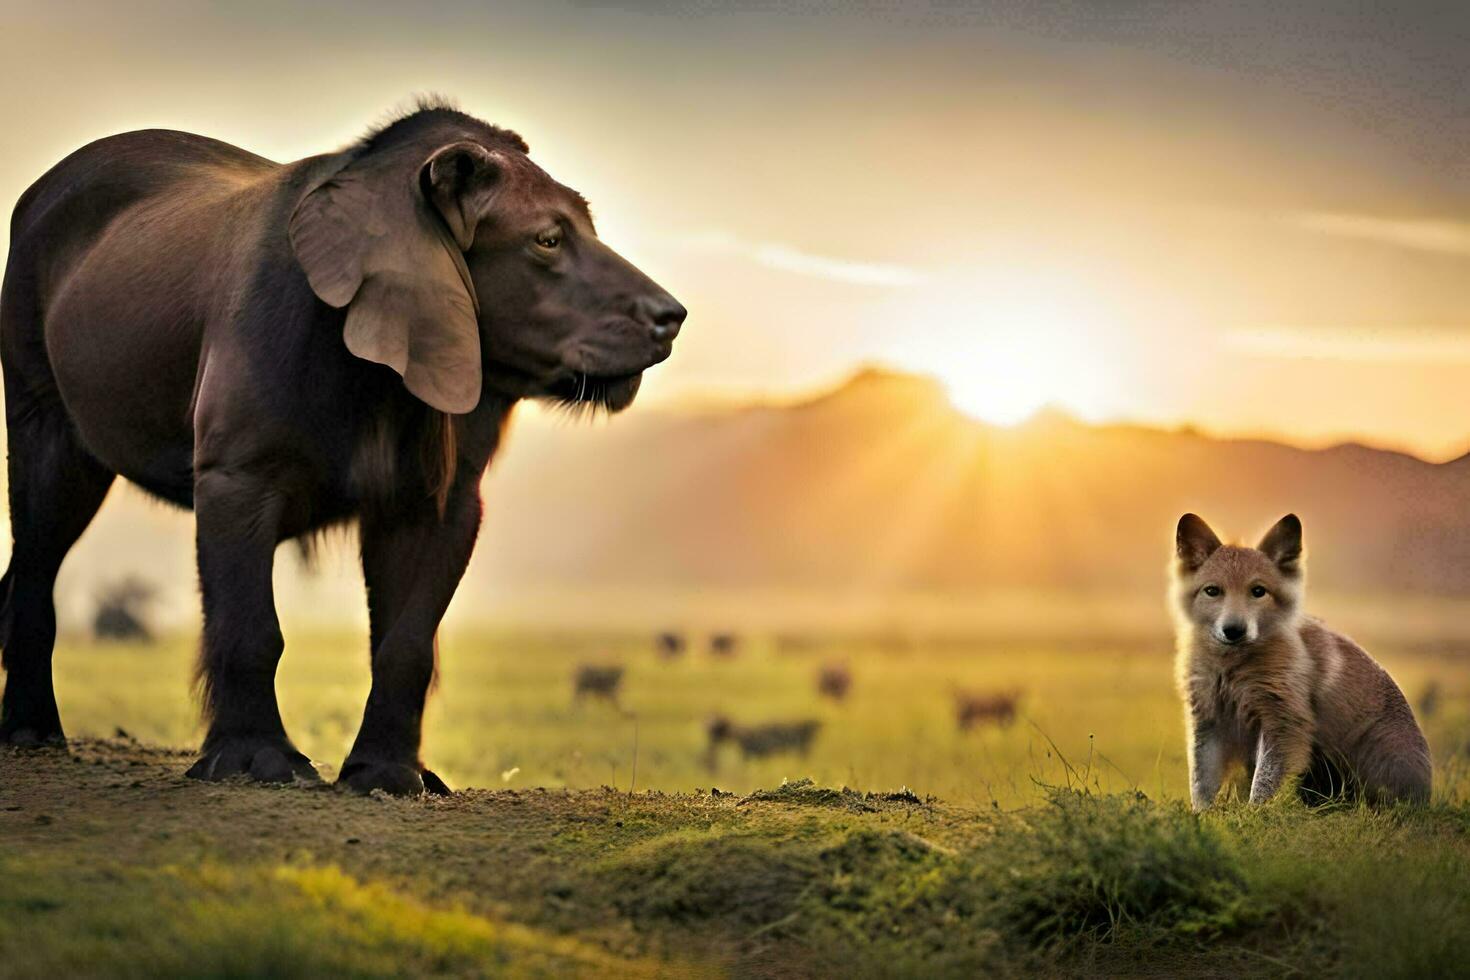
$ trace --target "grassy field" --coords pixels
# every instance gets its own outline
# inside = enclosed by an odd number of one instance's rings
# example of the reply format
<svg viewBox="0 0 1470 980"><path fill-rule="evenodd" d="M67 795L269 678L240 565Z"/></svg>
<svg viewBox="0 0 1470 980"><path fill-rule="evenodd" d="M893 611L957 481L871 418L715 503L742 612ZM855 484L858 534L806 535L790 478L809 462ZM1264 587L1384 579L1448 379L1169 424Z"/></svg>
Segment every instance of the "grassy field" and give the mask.
<svg viewBox="0 0 1470 980"><path fill-rule="evenodd" d="M459 631L442 637L440 680L426 722L425 760L454 787L646 788L678 793L714 787L739 793L805 776L825 785L884 791L904 786L962 805L1011 807L1035 801L1039 784L1065 785L1068 765L1086 771L1089 788L1104 792L1139 790L1159 801L1186 794L1181 712L1172 685L1168 638L1063 643L777 636L744 636L734 658L723 660L697 647L675 662L660 661L648 635L518 635ZM149 647L63 640L56 654L57 686L64 724L71 735L111 736L118 727L148 744L197 745L199 733L189 685L196 640L177 636ZM339 765L356 730L369 680L362 636L289 633L279 686L286 725L299 747L325 768ZM1436 758L1441 798L1462 801L1469 795L1464 751L1470 741L1470 665L1453 655L1375 644L1374 650L1413 700L1434 683L1439 704L1424 722ZM809 756L744 761L726 745L713 772L707 767L705 723L716 712L743 723L814 718L823 724ZM958 731L953 700L956 691L1019 691L1021 707L1014 725ZM626 669L618 705L573 698L572 676L583 663L622 664ZM841 705L819 697L815 674L826 663L845 663L852 676L851 694Z"/></svg>
<svg viewBox="0 0 1470 980"><path fill-rule="evenodd" d="M199 738L188 683L194 640L180 636L147 647L64 641L57 651L58 691L71 748L0 753L0 976L901 976L1048 975L1412 977L1470 975L1463 951L1470 940L1470 671L1454 656L1420 645L1373 644L1413 699L1434 686L1438 702L1424 718L1438 766L1433 806L1375 811L1344 804L1309 810L1290 798L1260 809L1229 801L1200 818L1187 811L1180 721L1166 640L1016 642L751 635L728 660L699 647L673 663L661 660L645 635L458 632L443 637L441 683L429 715L425 758L461 792L448 799L359 798L327 789L200 783L181 778ZM299 744L331 775L353 736L368 678L360 637L290 632L280 685L286 723ZM706 765L705 719L717 711L743 722L820 718L823 726L810 754L744 762L728 746L713 773ZM954 691L1020 691L1020 715L1011 726L957 730ZM574 700L571 679L584 662L626 666L620 705ZM814 681L822 663L847 664L853 689L843 704L821 700Z"/></svg>
<svg viewBox="0 0 1470 980"><path fill-rule="evenodd" d="M1470 938L1470 807L1441 804L1415 810L1225 805L1203 817L1132 794L1038 787L1031 805L1010 811L955 805L906 793L864 794L796 782L750 794L524 790L466 791L446 799L361 798L326 789L197 783L179 777L188 754L117 741L73 743L69 751L0 749L0 970L5 977L625 976L938 977L1063 975L1448 977L1466 975L1465 944Z"/></svg>

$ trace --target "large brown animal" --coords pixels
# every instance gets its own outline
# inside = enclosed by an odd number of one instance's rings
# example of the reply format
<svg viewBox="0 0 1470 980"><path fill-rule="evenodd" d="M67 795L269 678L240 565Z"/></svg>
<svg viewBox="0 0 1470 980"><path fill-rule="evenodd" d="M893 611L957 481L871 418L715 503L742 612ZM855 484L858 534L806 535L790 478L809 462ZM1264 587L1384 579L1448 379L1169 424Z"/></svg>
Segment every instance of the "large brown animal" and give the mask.
<svg viewBox="0 0 1470 980"><path fill-rule="evenodd" d="M211 780L242 773L268 782L315 775L283 728L273 688L283 644L272 597L272 558L279 542L356 520L370 613L372 684L359 733L340 775L351 788L409 794L445 788L419 759L421 716L435 668L435 631L471 554L481 516L479 483L515 401L536 396L617 412L633 400L643 371L667 357L686 312L671 296L597 239L586 202L532 163L521 137L441 105L426 104L342 150L282 165L206 137L157 129L100 139L64 159L23 194L15 209L0 311L14 551L0 588L6 685L0 709L0 742L36 743L64 736L52 687L53 583L61 563L119 474L156 496L195 511L204 622L200 675L208 731L192 776Z"/></svg>

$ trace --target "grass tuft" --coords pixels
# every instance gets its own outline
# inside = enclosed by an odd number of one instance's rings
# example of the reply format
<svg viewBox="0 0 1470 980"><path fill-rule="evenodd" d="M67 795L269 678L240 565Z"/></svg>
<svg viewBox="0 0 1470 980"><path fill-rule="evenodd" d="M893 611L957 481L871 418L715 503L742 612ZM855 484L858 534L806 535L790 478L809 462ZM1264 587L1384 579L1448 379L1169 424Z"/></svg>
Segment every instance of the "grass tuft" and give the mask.
<svg viewBox="0 0 1470 980"><path fill-rule="evenodd" d="M1047 804L1026 812L1013 829L998 836L980 869L992 913L1010 935L1035 948L1070 948L1081 942L1112 942L1125 933L1157 943L1172 936L1212 938L1240 933L1262 921L1264 911L1250 895L1241 868L1221 836L1180 805L1157 806L1138 794L1097 795L1072 789L1052 789Z"/></svg>

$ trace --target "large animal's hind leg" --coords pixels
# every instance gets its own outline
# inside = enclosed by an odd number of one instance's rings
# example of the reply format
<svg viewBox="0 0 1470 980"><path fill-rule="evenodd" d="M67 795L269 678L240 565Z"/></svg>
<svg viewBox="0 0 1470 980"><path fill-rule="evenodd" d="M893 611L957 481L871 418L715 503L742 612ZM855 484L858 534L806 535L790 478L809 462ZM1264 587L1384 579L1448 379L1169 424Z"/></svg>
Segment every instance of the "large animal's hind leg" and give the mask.
<svg viewBox="0 0 1470 980"><path fill-rule="evenodd" d="M195 477L195 499L198 564L205 619L199 677L208 729L200 758L186 775L211 781L242 774L263 782L290 782L295 775L312 781L318 778L309 761L287 738L279 713L274 686L275 671L284 645L274 606L271 572L282 510L281 499L265 481L240 471L208 470Z"/></svg>
<svg viewBox="0 0 1470 980"><path fill-rule="evenodd" d="M61 405L31 396L11 383L8 388L9 492L14 545L10 566L0 583L0 641L6 674L4 694L0 699L0 743L31 744L62 741L63 733L52 682L52 656L56 630L53 590L56 577L65 556L98 511L115 476L81 446Z"/></svg>

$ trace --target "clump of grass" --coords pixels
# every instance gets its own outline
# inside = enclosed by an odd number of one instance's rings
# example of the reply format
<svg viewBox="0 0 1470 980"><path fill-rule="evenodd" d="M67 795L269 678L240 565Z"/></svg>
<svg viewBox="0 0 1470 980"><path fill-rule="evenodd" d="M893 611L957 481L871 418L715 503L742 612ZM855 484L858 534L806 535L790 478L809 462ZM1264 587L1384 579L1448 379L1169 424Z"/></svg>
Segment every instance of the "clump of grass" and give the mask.
<svg viewBox="0 0 1470 980"><path fill-rule="evenodd" d="M957 855L907 830L836 826L815 819L752 831L679 831L655 837L622 853L604 865L607 886L617 908L647 934L674 934L694 928L714 937L723 953L757 972L808 974L965 975L990 963L997 944L993 931L970 928L969 915L951 909L952 895L941 895L935 887Z"/></svg>
<svg viewBox="0 0 1470 980"><path fill-rule="evenodd" d="M1128 956L1243 934L1264 923L1270 904L1251 888L1225 835L1178 805L1156 805L1138 795L1110 796L1056 788L1042 807L991 816L988 831L959 851L933 843L906 826L894 826L902 812L891 809L891 824L874 826L845 822L873 812L838 792L800 783L744 798L742 807L793 803L852 815L767 826L762 830L678 831L644 841L604 865L617 907L648 933L711 928L748 963L753 951L774 944L801 951L803 968L826 972L955 975L1015 968L1044 959L1059 963L1080 951L1119 943Z"/></svg>
<svg viewBox="0 0 1470 980"><path fill-rule="evenodd" d="M1082 942L1112 942L1125 933L1154 942L1174 937L1215 937L1239 932L1260 922L1265 911L1251 895L1238 862L1222 836L1179 805L1157 806L1139 794L1097 795L1074 789L1051 789L1046 805L1023 812L993 843L974 868L990 914L1006 934L1035 949L1067 950Z"/></svg>
<svg viewBox="0 0 1470 980"><path fill-rule="evenodd" d="M1001 935L993 928L973 889L953 887L972 858L936 845L907 830L858 829L820 854L823 878L806 897L801 937L808 947L823 954L828 972L913 976L965 976L995 972L1003 962Z"/></svg>
<svg viewBox="0 0 1470 980"><path fill-rule="evenodd" d="M604 867L618 909L642 926L657 928L711 923L735 940L751 931L769 927L791 915L802 892L809 887L819 869L811 844L802 840L751 833L676 831L632 847Z"/></svg>
<svg viewBox="0 0 1470 980"><path fill-rule="evenodd" d="M1291 961L1328 963L1335 975L1370 977L1450 976L1464 973L1464 950L1470 916L1470 814L1464 806L1397 807L1377 809L1362 805L1339 805L1312 810L1291 802L1284 806L1224 808L1207 818L1234 841L1252 891L1270 897L1278 950Z"/></svg>

